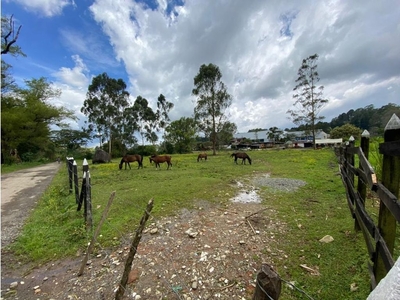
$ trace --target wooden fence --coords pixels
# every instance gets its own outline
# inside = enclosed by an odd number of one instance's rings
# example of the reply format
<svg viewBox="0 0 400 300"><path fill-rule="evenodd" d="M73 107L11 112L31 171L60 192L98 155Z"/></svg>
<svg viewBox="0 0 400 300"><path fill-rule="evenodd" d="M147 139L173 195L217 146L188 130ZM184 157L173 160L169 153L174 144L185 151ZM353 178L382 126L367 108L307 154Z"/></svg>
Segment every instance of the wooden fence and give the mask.
<svg viewBox="0 0 400 300"><path fill-rule="evenodd" d="M78 205L77 212L81 210L82 204L84 207L84 215L86 226L86 228L89 232L93 227L92 212L91 189L91 184L89 166L86 159L84 159L82 168L83 170L83 175L81 188L81 192L79 194L78 174L77 169L77 165L73 157L67 157L66 159L69 181L69 192L71 195L74 186L76 203Z"/></svg>
<svg viewBox="0 0 400 300"><path fill-rule="evenodd" d="M361 137L361 142L360 147L354 147L354 138L350 138L348 143L342 147L334 148L338 157L341 176L346 190L348 204L352 215L355 220L355 230L361 230L365 240L369 254L370 261L368 265L371 281L371 288L374 289L381 279L385 277L394 264L393 254L396 236L396 227L400 220L400 201L398 201L400 185L400 119L394 114L385 128L384 137L384 142L379 145L379 152L383 155L382 176L378 181L371 165L368 160L369 152L369 133L365 130ZM367 194L367 189L373 191L380 200L378 225L373 220L366 210L365 205ZM358 166L355 165L356 158L358 158Z"/></svg>

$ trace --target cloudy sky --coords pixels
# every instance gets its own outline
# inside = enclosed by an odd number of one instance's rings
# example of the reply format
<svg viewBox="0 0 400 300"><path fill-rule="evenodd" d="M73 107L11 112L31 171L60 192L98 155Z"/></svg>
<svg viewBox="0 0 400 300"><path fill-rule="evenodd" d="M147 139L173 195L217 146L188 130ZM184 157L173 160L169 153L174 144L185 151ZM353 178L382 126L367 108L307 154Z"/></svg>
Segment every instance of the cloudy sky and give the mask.
<svg viewBox="0 0 400 300"><path fill-rule="evenodd" d="M79 130L85 118L80 112L91 78L105 72L112 78L121 78L127 83L132 103L139 94L153 105L161 92L176 107L169 113L172 120L192 116L195 100L191 94L194 79L201 65L212 63L220 68L224 82L233 98L233 103L228 111L229 119L237 125L239 133L254 128L290 128L296 126L288 118L287 110L293 108L293 89L302 60L316 53L319 55L318 70L321 79L318 85L324 85L324 97L330 100L321 112L327 122L341 113L373 104L376 109L388 103L400 104L400 4L398 0L330 1L298 0L245 1L235 0L2 0L2 15L13 15L17 25L22 25L18 43L27 56L14 59L6 54L3 58L13 66L13 74L18 83L22 84L24 79L46 77L62 90L62 97L54 102L76 111L80 121L72 126Z"/></svg>

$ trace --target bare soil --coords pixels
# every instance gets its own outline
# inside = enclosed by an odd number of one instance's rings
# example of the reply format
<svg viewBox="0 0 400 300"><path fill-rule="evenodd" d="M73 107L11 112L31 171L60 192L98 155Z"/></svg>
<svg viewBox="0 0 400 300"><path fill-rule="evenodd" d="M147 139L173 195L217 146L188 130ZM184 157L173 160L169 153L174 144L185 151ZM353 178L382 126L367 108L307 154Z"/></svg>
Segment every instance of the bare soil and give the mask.
<svg viewBox="0 0 400 300"><path fill-rule="evenodd" d="M199 201L193 210L183 210L176 215L156 220L149 219L131 269L127 288L124 294L125 299L251 299L254 292L256 275L263 262L273 266L276 261L285 259L285 253L279 249L278 237L285 233L285 224L277 220L275 211L258 203L251 202L247 203L233 202L225 206L217 205ZM134 232L138 224L132 224L132 232L118 241L119 246L112 249L103 249L99 244L91 256L82 276L77 276L85 253L77 253L76 257L55 261L39 266L19 263L7 247L2 247L1 267L2 279L1 294L3 299L113 299L121 279ZM18 218L25 219L29 214L29 209L19 209ZM15 228L14 238L18 235L19 229Z"/></svg>

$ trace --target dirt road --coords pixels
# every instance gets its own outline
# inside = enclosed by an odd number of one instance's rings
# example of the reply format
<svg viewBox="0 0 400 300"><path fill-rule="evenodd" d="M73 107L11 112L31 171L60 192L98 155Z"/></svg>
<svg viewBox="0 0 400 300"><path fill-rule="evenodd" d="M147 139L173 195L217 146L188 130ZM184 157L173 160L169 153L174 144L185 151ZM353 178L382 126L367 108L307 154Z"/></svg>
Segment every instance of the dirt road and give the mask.
<svg viewBox="0 0 400 300"><path fill-rule="evenodd" d="M59 169L61 165L56 162L7 174L1 176L1 245L2 249L11 243L18 235L18 234L30 212L35 206L38 200L51 182L52 179Z"/></svg>

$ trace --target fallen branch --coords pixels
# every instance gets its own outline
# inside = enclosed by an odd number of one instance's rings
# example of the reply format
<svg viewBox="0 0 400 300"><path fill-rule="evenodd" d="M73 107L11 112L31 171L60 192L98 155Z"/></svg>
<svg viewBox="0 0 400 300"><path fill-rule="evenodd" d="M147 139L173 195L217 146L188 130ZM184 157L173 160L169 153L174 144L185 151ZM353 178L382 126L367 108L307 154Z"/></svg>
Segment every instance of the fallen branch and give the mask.
<svg viewBox="0 0 400 300"><path fill-rule="evenodd" d="M314 275L319 276L320 274L318 270L315 270L311 268L304 264L300 264L300 268L301 267L309 272L310 272L311 275Z"/></svg>
<svg viewBox="0 0 400 300"><path fill-rule="evenodd" d="M247 222L251 228L254 234L256 234L256 232L251 224L247 218L246 220Z"/></svg>
<svg viewBox="0 0 400 300"><path fill-rule="evenodd" d="M263 211L267 210L269 208L266 208L262 209L249 215L245 217L246 219Z"/></svg>

